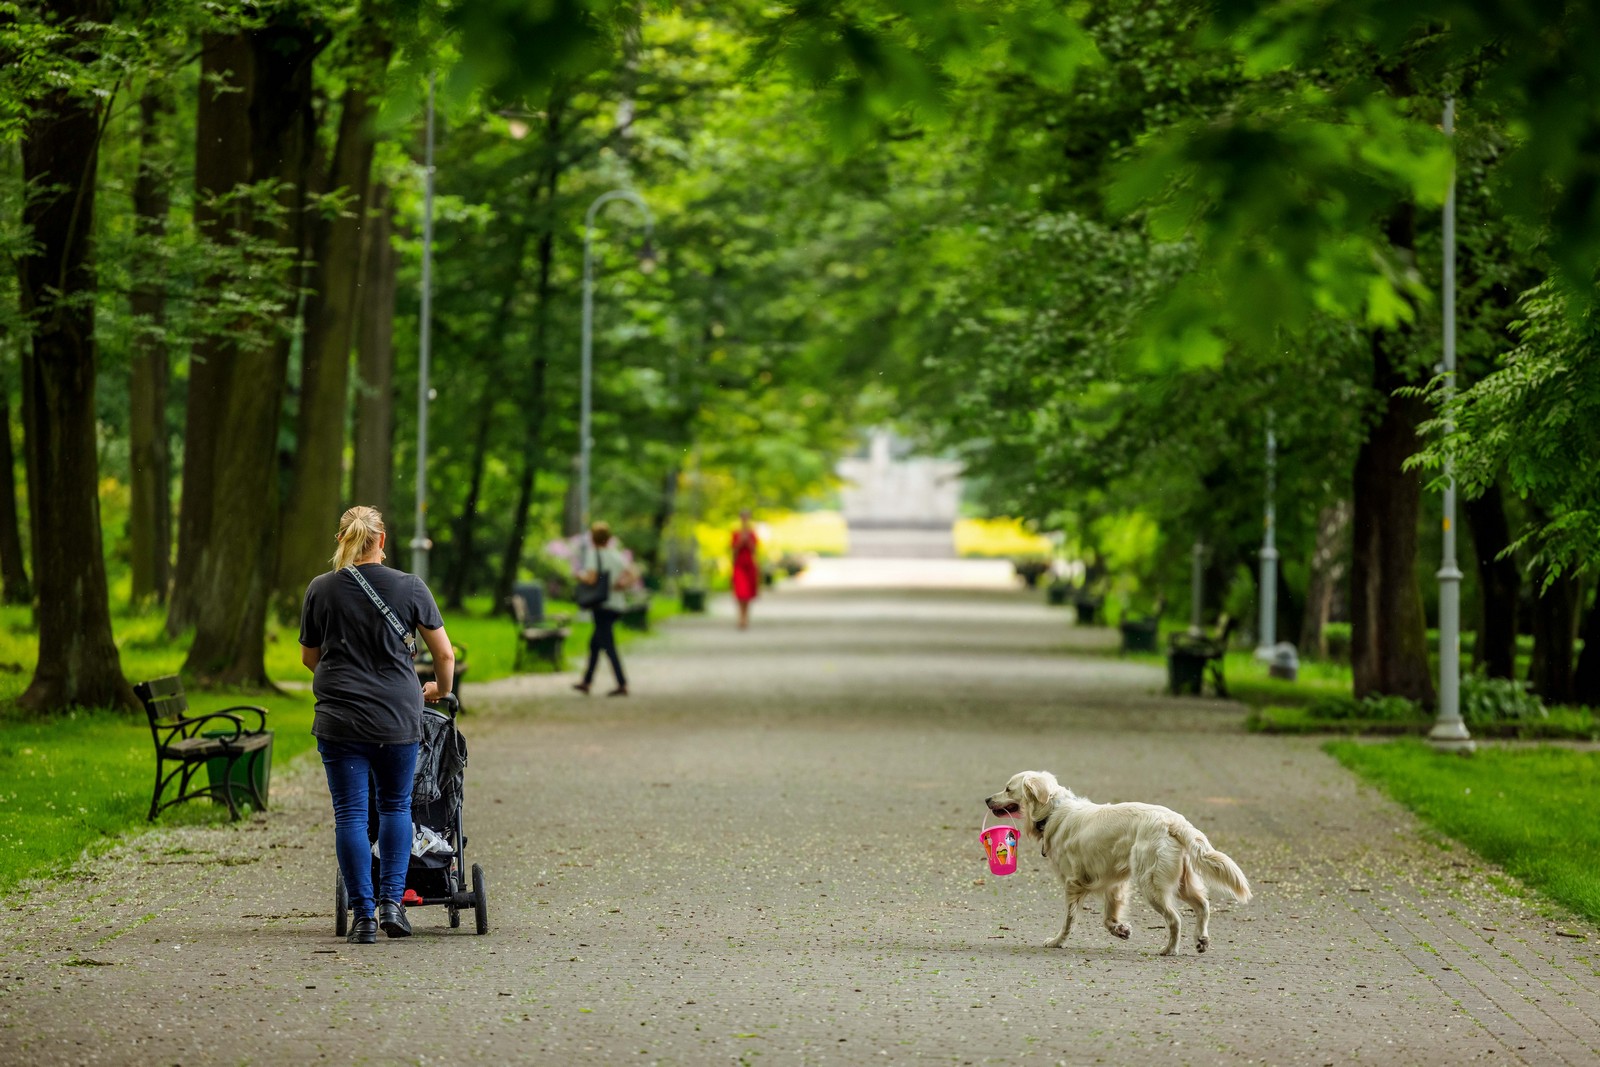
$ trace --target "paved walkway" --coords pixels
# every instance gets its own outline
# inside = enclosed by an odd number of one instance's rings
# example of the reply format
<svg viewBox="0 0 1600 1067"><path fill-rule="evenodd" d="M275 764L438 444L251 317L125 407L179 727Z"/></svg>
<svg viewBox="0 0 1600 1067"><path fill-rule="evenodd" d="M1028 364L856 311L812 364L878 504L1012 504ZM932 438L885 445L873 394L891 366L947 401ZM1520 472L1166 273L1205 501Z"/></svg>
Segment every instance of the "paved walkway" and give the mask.
<svg viewBox="0 0 1600 1067"><path fill-rule="evenodd" d="M725 604L630 650L633 699L579 698L561 677L530 676L475 688L469 721L469 853L489 875L492 934L447 929L440 909L416 909L414 939L351 947L332 937L333 859L320 767L303 762L274 778L275 811L240 827L151 833L89 866L74 884L36 889L0 912L0 1063L708 1063L1591 1064L1600 1049L1600 971L1594 932L1501 889L1503 878L1353 780L1309 741L1245 736L1236 706L1159 696L1160 671L1108 656L1109 634L1068 628L1063 613L963 572L968 589L940 590L931 570L899 576L917 590L865 589L861 571L844 566L757 603L754 629L736 633ZM1131 942L1112 940L1091 914L1061 951L1040 947L1060 922L1056 886L1035 852L1012 878L989 877L976 840L982 797L1025 768L1048 768L1091 799L1160 801L1187 813L1253 880L1255 903L1218 909L1210 953L1161 958L1159 920L1136 904Z"/></svg>

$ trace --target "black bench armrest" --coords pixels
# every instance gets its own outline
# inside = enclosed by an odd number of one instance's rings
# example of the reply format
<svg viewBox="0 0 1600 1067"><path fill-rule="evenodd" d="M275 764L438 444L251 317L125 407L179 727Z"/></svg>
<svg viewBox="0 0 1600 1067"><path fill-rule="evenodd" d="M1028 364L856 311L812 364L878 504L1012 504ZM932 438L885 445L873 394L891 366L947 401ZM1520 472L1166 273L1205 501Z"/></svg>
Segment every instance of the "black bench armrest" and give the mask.
<svg viewBox="0 0 1600 1067"><path fill-rule="evenodd" d="M263 732L266 728L267 709L251 705L240 705L196 716L188 716L174 721L170 724L164 743L169 745L175 737L188 737L197 736L201 727L206 723L218 720L231 724L234 732L231 736L219 737L219 741L228 742L237 741L240 737ZM256 729L245 729L241 712L254 713L258 719Z"/></svg>

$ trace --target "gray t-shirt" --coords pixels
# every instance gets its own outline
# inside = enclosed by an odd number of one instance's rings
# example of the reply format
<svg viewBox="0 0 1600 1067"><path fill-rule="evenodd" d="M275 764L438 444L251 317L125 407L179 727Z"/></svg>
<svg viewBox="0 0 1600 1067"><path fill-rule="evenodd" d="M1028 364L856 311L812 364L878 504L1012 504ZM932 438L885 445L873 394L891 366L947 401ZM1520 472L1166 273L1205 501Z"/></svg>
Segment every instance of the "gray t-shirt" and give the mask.
<svg viewBox="0 0 1600 1067"><path fill-rule="evenodd" d="M403 745L421 739L422 694L412 659L402 639L352 575L335 570L312 579L305 593L299 643L321 649L322 656L314 673L315 716L311 732L318 738ZM360 565L359 571L408 631L442 628L443 621L427 585L417 577L379 564Z"/></svg>
<svg viewBox="0 0 1600 1067"><path fill-rule="evenodd" d="M585 539L583 543L579 571L604 571L610 578L609 594L602 606L616 612L622 612L627 606L627 601L618 584L627 569L627 563L622 553L616 546L616 541L611 542L604 548L597 550L591 541Z"/></svg>

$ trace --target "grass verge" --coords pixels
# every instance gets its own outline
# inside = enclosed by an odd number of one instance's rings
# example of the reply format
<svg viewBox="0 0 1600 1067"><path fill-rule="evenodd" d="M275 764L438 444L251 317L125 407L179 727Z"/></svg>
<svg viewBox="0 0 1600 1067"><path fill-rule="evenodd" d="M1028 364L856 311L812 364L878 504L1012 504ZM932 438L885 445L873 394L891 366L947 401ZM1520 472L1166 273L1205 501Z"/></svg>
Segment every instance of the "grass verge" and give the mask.
<svg viewBox="0 0 1600 1067"><path fill-rule="evenodd" d="M1467 758L1441 756L1419 740L1406 739L1387 743L1330 742L1325 748L1343 764L1416 813L1431 826L1456 839L1530 886L1593 922L1600 923L1600 821L1593 819L1592 806L1600 780L1600 753L1551 746L1519 750L1487 749Z"/></svg>
<svg viewBox="0 0 1600 1067"><path fill-rule="evenodd" d="M26 609L4 609L0 614L0 726L0 894L27 878L65 876L84 856L99 853L125 835L145 830L154 778L154 755L148 723L142 714L88 709L42 719L15 712L14 702L32 676L38 648ZM489 597L469 598L465 611L444 613L450 639L466 650L465 703L470 712L474 685L510 675L518 638L513 622L503 615L491 615ZM280 774L290 761L315 747L310 731L314 707L309 689L299 687L276 693L191 692L190 705L198 714L240 704L256 704L269 709L268 725L274 732L273 764ZM180 671L189 638L167 639L159 615L118 616L112 620L125 675L136 682ZM276 626L269 632L266 653L268 673L276 682L307 684L311 677L300 662L295 630ZM216 825L228 821L224 808L203 801L181 804L160 814L160 825ZM575 622L566 648L568 670L581 666L592 626ZM676 597L657 596L651 606L652 626L679 612ZM619 639L625 644L642 635L619 628ZM554 604L551 613L574 612L572 605Z"/></svg>

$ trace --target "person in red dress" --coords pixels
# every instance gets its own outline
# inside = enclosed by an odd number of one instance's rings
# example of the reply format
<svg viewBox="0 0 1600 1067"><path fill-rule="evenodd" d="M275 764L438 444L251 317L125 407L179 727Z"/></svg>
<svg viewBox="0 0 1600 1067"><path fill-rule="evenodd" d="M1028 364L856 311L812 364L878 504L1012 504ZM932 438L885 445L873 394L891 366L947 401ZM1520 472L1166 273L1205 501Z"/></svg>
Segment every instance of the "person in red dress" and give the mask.
<svg viewBox="0 0 1600 1067"><path fill-rule="evenodd" d="M760 575L756 552L759 546L759 541L751 523L751 512L746 508L740 512L740 528L733 533L731 544L733 556L732 573L732 590L738 606L739 629L748 628L750 602L758 595Z"/></svg>

